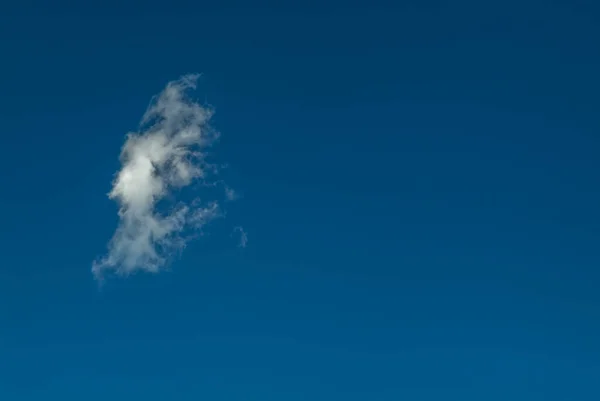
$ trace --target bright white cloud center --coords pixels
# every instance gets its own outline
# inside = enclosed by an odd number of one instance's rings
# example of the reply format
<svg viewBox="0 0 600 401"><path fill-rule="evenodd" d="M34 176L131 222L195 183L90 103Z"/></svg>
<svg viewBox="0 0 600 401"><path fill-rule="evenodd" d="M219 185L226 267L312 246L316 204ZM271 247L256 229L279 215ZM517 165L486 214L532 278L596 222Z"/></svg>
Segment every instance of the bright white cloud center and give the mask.
<svg viewBox="0 0 600 401"><path fill-rule="evenodd" d="M129 133L120 155L121 169L117 172L109 197L119 203L119 224L108 246L107 254L93 264L92 271L98 279L108 271L122 275L126 275L139 270L156 272L167 263L170 256L185 244L184 230L199 229L208 222L219 215L219 205L216 201L202 202L198 199L188 202L177 201L167 210L158 210L158 202L168 199L172 201L174 192L200 179L204 179L216 170L206 160L206 148L213 143L217 136L208 124L212 112L191 100L185 92L196 88L197 75L187 75L176 81L170 82L162 92L153 99L142 119L140 132Z"/></svg>

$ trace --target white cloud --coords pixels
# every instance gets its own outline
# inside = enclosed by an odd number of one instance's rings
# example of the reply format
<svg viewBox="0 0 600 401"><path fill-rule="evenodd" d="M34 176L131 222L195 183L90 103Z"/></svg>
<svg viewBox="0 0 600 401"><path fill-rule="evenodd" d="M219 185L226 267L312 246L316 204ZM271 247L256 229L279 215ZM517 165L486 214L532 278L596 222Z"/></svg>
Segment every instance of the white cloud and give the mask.
<svg viewBox="0 0 600 401"><path fill-rule="evenodd" d="M128 134L120 156L121 168L116 174L109 197L119 204L119 224L108 246L108 254L93 263L92 271L97 278L102 278L107 271L124 276L137 271L158 272L174 253L183 248L188 238L184 233L191 229L198 230L221 214L218 201L202 202L196 198L190 202L173 202L169 210L159 210L158 205L173 200L174 192L199 180L206 181L217 170L206 160L207 149L219 135L207 125L213 112L192 101L186 94L188 90L195 89L198 75L187 75L178 80L170 82L160 94L153 98L141 121L140 131Z"/></svg>
<svg viewBox="0 0 600 401"><path fill-rule="evenodd" d="M239 199L239 195L237 191L228 186L225 186L225 197L227 201L234 201L238 199Z"/></svg>
<svg viewBox="0 0 600 401"><path fill-rule="evenodd" d="M238 226L234 228L234 232L235 232L239 233L239 241L238 246L242 248L244 248L247 246L248 238L247 234L243 228L244 227Z"/></svg>

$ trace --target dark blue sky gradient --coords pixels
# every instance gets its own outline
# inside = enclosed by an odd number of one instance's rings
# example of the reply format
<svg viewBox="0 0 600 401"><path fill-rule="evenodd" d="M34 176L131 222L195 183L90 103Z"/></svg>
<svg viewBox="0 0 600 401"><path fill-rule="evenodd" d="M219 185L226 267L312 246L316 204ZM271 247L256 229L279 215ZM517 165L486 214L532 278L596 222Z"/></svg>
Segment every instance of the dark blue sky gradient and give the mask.
<svg viewBox="0 0 600 401"><path fill-rule="evenodd" d="M600 98L600 8L591 1L521 1L491 2L351 2L243 3L212 2L107 4L97 8L54 3L5 7L0 21L0 400L95 400L426 401L576 401L599 400L600 354ZM189 72L203 72L196 96L217 109L213 124L223 134L214 159L230 164L223 177L244 196L230 206L227 218L207 230L209 235L193 243L166 273L112 281L99 292L90 271L92 260L102 253L117 224L116 205L106 198L125 133L135 129L149 101L169 81ZM230 232L238 224L249 233L248 247L240 250Z"/></svg>

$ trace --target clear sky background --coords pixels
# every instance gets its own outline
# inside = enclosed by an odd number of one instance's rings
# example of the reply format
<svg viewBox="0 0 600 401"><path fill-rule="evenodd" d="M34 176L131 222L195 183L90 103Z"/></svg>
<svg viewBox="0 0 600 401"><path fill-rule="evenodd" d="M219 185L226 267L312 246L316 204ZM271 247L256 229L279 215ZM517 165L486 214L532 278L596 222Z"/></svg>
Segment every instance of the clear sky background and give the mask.
<svg viewBox="0 0 600 401"><path fill-rule="evenodd" d="M1 7L0 11L0 400L162 400L351 401L447 400L466 401L599 400L600 367L600 112L600 8L590 0L435 2L243 2L148 2L78 6L56 2ZM210 226L164 273L111 280L100 292L90 270L92 261L102 254L117 224L117 205L107 198L125 133L135 129L151 98L170 81L190 72L202 73L195 96L216 108L213 124L223 135L212 156L230 166L222 175L243 197L228 206L228 217ZM239 248L232 229L240 224L248 233L247 248Z"/></svg>

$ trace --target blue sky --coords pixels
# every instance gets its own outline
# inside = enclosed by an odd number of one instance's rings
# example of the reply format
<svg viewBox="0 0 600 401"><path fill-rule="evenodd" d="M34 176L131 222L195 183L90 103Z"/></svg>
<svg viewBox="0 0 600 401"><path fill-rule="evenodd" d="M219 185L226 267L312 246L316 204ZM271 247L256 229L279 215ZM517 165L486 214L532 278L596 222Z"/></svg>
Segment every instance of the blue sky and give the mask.
<svg viewBox="0 0 600 401"><path fill-rule="evenodd" d="M152 3L80 8L65 4L9 6L0 13L0 185L0 250L0 400L312 400L452 400L463 401L598 400L600 369L600 255L599 66L600 9L592 1L521 1L491 2L302 2L285 4L214 2ZM227 217L212 221L163 272L110 279L100 291L91 269L119 225L118 204L108 197L127 132L136 131L151 99L169 83L187 73L201 73L193 96L216 112L210 122L222 135L210 152L211 160L228 166L217 176L241 194L237 201L223 203ZM211 199L207 188L192 186L172 197ZM239 225L249 237L246 248L239 247Z"/></svg>

